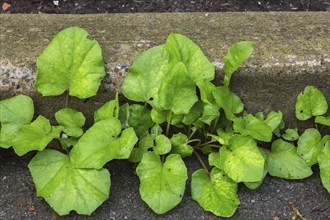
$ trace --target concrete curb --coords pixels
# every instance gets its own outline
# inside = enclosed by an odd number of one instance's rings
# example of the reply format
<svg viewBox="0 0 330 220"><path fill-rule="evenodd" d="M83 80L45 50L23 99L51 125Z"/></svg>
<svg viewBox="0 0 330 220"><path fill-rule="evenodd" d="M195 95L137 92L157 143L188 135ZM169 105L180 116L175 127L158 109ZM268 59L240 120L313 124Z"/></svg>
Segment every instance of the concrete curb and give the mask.
<svg viewBox="0 0 330 220"><path fill-rule="evenodd" d="M232 89L243 99L247 111L253 113L259 111L281 110L285 116L284 120L297 124L293 113L296 95L303 90L306 85L314 85L324 92L329 101L330 95L330 46L329 37L330 17L328 12L305 13L205 13L141 14L67 15L50 15L46 14L36 15L0 15L1 24L0 31L1 52L0 57L0 83L1 99L16 93L27 93L33 96L37 106L51 105L56 109L61 107L63 102L54 103L53 98L42 99L34 90L32 86L35 75L35 60L57 32L67 27L74 26L79 26L84 28L90 33L90 37L99 41L103 50L105 65L109 74L102 87L98 96L84 103L74 99L70 101L73 106L83 110L90 118L92 111L86 112L86 108L93 110L114 95L114 88L120 87L124 76L113 70L119 64L126 64L130 65L137 55L148 48L163 43L170 32L175 32L185 34L197 43L216 66L220 75L223 64L222 59L228 49L233 43L243 40L251 40L255 42L255 52L245 65L233 76ZM53 114L43 110L39 112L50 118Z"/></svg>
<svg viewBox="0 0 330 220"><path fill-rule="evenodd" d="M325 11L315 13L211 13L135 14L73 15L0 15L0 49L0 99L6 98L18 93L30 94L34 99L37 113L54 120L54 113L64 105L65 96L42 98L33 88L33 81L35 77L35 60L57 32L67 27L78 26L85 28L90 34L90 38L98 40L103 50L104 60L108 75L101 88L98 95L87 100L70 99L70 106L83 112L91 123L93 111L114 96L114 89L120 86L124 77L122 72L114 70L118 64L130 64L138 54L150 47L164 43L170 31L184 34L200 45L204 52L217 67L218 83L222 72L222 58L230 46L237 41L250 40L255 41L255 51L253 55L233 77L231 86L234 92L241 97L248 112L253 113L260 111L281 110L286 121L301 128L308 127L308 123L298 123L294 116L294 104L297 94L308 85L313 85L321 89L330 104L330 44L329 40L330 26L330 14ZM329 203L330 197L322 186L317 170L312 177L299 181L288 181L268 176L260 188L255 191L251 191L240 185L239 194L241 204L233 219L290 219L294 213L287 203L292 201L307 219L327 219L330 215ZM157 216L140 200L138 193L138 178L132 175L134 171L132 164L125 161L114 161L107 165L112 175L111 199L106 202L89 218L71 214L64 219L219 219L203 210L190 198L189 183L182 203L167 215ZM20 158L8 151L0 150L0 154L5 154L4 160L0 160L0 219L60 219L43 200L36 197L34 187L26 165L33 155L32 153ZM190 174L200 167L197 162L188 158L187 164ZM31 211L32 206L37 209Z"/></svg>

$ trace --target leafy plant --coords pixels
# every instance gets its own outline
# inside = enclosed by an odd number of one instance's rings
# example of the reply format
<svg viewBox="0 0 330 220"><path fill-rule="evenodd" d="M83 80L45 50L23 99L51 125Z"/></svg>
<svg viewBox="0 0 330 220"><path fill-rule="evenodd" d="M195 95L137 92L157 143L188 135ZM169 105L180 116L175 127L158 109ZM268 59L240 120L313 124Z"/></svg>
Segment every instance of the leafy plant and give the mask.
<svg viewBox="0 0 330 220"><path fill-rule="evenodd" d="M311 165L319 164L321 178L325 187L329 192L330 135L322 135L321 129L329 129L328 105L321 91L309 85L298 97L296 104L296 115L299 120L306 120L314 116L318 127L307 129L300 136L296 128L287 128L283 134L284 124L281 111L270 111L266 117L262 112L251 114L244 112L244 105L239 97L230 90L230 83L232 75L251 54L253 50L253 43L249 41L237 42L224 58L224 76L223 85L217 86L212 83L215 72L214 66L195 43L183 35L173 33L168 36L166 43L149 49L136 58L129 70L120 91L131 102L120 105L117 92L115 99L107 102L95 112L93 125L86 130L84 115L80 112L70 108L67 100L64 108L55 113L56 125L51 125L48 119L40 115L33 121L34 111L33 102L30 97L23 95L0 101L1 113L0 147L6 148L13 147L18 156L34 150L39 151L28 166L37 190L37 195L43 197L59 215L65 215L74 210L80 214L89 215L110 196L110 172L103 167L108 162L114 159L126 159L137 164L136 172L140 180L140 194L143 201L157 214L163 214L176 207L182 200L185 190L188 174L184 159L194 154L203 168L195 171L191 177L191 197L205 210L213 213L218 216L229 217L234 214L240 203L237 193L238 184L242 182L250 189L258 188L267 174L287 179L301 179L312 175ZM87 98L96 94L102 78L105 74L99 43L87 39L88 33L79 27L72 27L59 32L37 60L38 75L35 87L43 96L57 96L68 90L67 94L81 98ZM54 138L60 144L59 149L45 149Z"/></svg>

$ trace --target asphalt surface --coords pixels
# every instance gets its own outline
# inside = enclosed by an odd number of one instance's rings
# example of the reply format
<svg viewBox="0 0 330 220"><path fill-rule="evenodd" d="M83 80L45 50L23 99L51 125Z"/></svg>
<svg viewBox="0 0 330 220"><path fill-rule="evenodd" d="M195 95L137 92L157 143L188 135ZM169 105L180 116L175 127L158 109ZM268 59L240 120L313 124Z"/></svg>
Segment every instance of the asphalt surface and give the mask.
<svg viewBox="0 0 330 220"><path fill-rule="evenodd" d="M33 152L21 158L17 156L10 150L1 150L0 171L0 219L6 220L13 219L107 219L219 219L212 214L204 211L200 208L198 204L191 199L189 186L191 174L196 170L201 168L196 158L193 156L185 160L189 174L189 178L183 200L177 207L166 214L162 215L155 215L140 198L139 193L139 181L134 172L134 165L126 161L113 161L105 166L110 170L112 183L111 190L110 199L103 203L90 217L80 216L74 212L65 217L59 217L42 198L36 196L35 190L27 165L33 154ZM249 190L242 184L240 184L238 193L241 203L237 211L231 219L237 220L248 219L254 220L275 219L290 219L294 216L294 212L289 203L292 202L299 211L306 219L321 220L330 219L330 196L323 187L319 177L318 167L314 167L314 174L309 178L302 180L289 181L273 177L267 176L260 188L254 191Z"/></svg>

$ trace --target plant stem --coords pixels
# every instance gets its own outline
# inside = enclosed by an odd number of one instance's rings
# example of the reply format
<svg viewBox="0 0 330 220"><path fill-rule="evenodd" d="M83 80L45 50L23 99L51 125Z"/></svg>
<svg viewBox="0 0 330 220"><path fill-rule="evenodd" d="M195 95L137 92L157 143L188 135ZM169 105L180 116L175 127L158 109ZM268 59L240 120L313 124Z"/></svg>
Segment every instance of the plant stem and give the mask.
<svg viewBox="0 0 330 220"><path fill-rule="evenodd" d="M209 176L210 174L205 164L198 153L197 152L195 149L194 151L193 151L195 155L204 169L206 171Z"/></svg>
<svg viewBox="0 0 330 220"><path fill-rule="evenodd" d="M190 140L186 143L189 144L194 142L198 142L199 143L195 146L199 146L201 144L201 140L197 139L194 139Z"/></svg>
<svg viewBox="0 0 330 220"><path fill-rule="evenodd" d="M198 147L193 146L193 149L204 151L209 153L213 153L215 151L208 150Z"/></svg>
<svg viewBox="0 0 330 220"><path fill-rule="evenodd" d="M206 142L198 146L201 147L212 144L213 143L218 142L216 140L213 140Z"/></svg>
<svg viewBox="0 0 330 220"><path fill-rule="evenodd" d="M166 135L168 137L170 127L172 118L172 112L171 110L167 119Z"/></svg>
<svg viewBox="0 0 330 220"><path fill-rule="evenodd" d="M119 104L118 93L118 89L116 92L115 101L116 99L116 104L115 117L117 117L118 119L119 115Z"/></svg>
<svg viewBox="0 0 330 220"><path fill-rule="evenodd" d="M221 117L217 117L215 120L211 129L211 130L212 135L215 131L220 118Z"/></svg>
<svg viewBox="0 0 330 220"><path fill-rule="evenodd" d="M191 134L189 135L188 139L190 140L197 130L198 129L194 130L193 130ZM189 128L190 130L190 127Z"/></svg>

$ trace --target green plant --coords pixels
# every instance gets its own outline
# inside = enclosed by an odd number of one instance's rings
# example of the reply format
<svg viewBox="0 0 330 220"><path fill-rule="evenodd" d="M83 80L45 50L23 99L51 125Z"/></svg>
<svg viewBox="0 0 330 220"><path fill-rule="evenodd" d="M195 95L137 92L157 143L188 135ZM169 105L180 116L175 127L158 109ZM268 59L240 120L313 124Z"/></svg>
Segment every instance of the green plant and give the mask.
<svg viewBox="0 0 330 220"><path fill-rule="evenodd" d="M106 103L94 113L94 125L84 131L85 118L82 113L68 107L68 103L54 115L59 125L52 126L46 118L39 116L33 121L34 110L32 98L22 95L0 101L1 113L0 146L4 148L12 147L19 156L33 150L39 151L29 165L38 196L42 196L59 215L65 215L74 210L81 214L89 215L110 195L110 173L102 166L114 159L126 159L137 164L136 172L140 180L140 191L141 197L155 213L162 214L172 209L181 202L188 177L184 159L194 154L204 168L194 172L191 178L191 188L192 198L199 203L202 208L219 216L229 217L233 215L240 203L237 194L237 185L241 182L251 189L258 188L267 174L287 179L301 179L312 175L311 166L318 163L321 171L321 180L329 192L330 135L321 136L320 132L315 128L307 129L300 137L296 128L288 128L283 135L281 131L284 127L281 112L272 111L265 117L261 111L254 115L243 112L244 106L240 98L230 90L231 76L253 51L253 42L245 41L236 43L224 58L224 75L223 86L217 86L212 83L215 73L214 66L206 57L198 46L185 36L178 34L170 34L165 44L154 47L141 54L130 67L121 89L122 94L132 102L120 105L117 92L116 99ZM105 74L100 46L97 42L87 39L88 33L77 27L62 30L53 40L37 60L38 73L35 87L43 96L57 96L68 90L67 94L81 98L87 98L96 94L101 81ZM323 94L317 88L309 86L298 97L296 105L296 115L299 120L306 120L316 115L315 122L321 124L322 128L329 129L329 117L325 116L328 106ZM62 150L44 149L54 137L60 143ZM208 164L205 160L204 153L208 158Z"/></svg>

